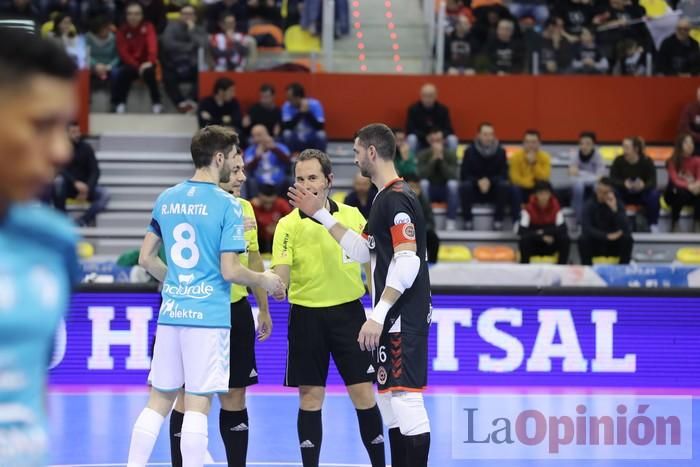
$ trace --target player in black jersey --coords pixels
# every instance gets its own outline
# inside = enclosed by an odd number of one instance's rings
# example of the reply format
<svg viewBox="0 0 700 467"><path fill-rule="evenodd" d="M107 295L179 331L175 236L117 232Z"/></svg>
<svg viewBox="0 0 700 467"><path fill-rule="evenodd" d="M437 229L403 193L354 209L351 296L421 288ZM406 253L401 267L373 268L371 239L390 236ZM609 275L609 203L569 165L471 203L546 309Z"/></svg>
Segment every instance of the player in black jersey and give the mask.
<svg viewBox="0 0 700 467"><path fill-rule="evenodd" d="M395 141L392 131L384 124L372 124L360 129L354 143L355 161L364 176L369 177L379 190L372 206L368 222L361 236L337 222L324 207L321 199L298 184L291 188L289 194L292 204L324 225L352 259L361 263L371 261L373 312L362 328L358 337L360 348L373 350L380 395L378 400L384 421L389 427L392 467L427 467L430 441L430 426L421 391L426 387L428 355L427 343L431 314L430 286L426 256L425 222L419 200L406 183L398 177L394 167Z"/></svg>

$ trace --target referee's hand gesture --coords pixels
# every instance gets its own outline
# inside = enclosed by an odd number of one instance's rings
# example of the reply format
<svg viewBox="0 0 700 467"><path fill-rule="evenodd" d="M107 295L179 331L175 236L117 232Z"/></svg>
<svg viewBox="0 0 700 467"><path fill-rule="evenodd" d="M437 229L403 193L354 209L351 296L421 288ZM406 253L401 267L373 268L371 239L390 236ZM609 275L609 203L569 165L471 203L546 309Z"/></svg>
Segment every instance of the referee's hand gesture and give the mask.
<svg viewBox="0 0 700 467"><path fill-rule="evenodd" d="M361 350L366 351L373 351L378 347L380 338L383 329L383 325L371 319L368 319L362 327L359 334L358 340Z"/></svg>
<svg viewBox="0 0 700 467"><path fill-rule="evenodd" d="M295 183L294 186L291 186L288 191L288 196L290 200L290 204L298 209L308 216L311 217L318 211L324 207L323 203L324 200L307 189L299 183Z"/></svg>

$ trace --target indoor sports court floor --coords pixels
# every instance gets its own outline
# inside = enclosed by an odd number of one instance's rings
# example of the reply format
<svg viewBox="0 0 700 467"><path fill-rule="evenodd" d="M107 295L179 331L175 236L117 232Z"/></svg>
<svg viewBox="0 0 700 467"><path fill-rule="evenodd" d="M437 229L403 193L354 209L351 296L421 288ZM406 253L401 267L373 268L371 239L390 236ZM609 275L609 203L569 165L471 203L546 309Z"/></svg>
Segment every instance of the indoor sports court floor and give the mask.
<svg viewBox="0 0 700 467"><path fill-rule="evenodd" d="M88 389L77 386L52 387L49 396L51 419L51 462L57 466L125 466L132 424L146 402L147 394L142 388L102 387ZM515 404L529 393L546 394L584 394L588 391L562 388L541 390L522 388L455 388L426 394L426 405L431 418L432 440L429 465L441 467L452 466L465 466L532 467L544 465L548 467L633 466L662 466L683 467L700 466L700 454L697 449L692 451L692 459L680 460L523 460L455 460L452 455L453 421L453 394L505 394ZM301 466L296 432L297 394L275 387L256 387L247 401L251 424L248 466ZM329 388L323 414L324 426L321 466L366 466L368 461L358 433L355 412L342 388ZM209 451L214 465L225 465L225 455L218 431L218 404L214 405L209 425ZM166 420L152 456L152 465L170 465ZM700 392L692 400L692 446L700 445Z"/></svg>

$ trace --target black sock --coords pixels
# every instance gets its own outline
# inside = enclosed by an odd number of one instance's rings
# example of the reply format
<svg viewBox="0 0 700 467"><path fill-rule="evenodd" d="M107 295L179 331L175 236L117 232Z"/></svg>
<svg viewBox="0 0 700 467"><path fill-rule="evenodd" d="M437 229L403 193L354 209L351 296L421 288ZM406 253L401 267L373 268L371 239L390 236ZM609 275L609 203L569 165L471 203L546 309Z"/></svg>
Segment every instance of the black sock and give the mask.
<svg viewBox="0 0 700 467"><path fill-rule="evenodd" d="M182 467L182 457L180 449L181 431L184 418L184 414L178 411L172 410L170 418L170 431L169 429L170 439L171 463L173 467Z"/></svg>
<svg viewBox="0 0 700 467"><path fill-rule="evenodd" d="M306 467L318 467L319 463L320 451L322 439L322 421L321 410L315 411L306 411L300 409L298 413L298 420L297 427L303 466Z"/></svg>
<svg viewBox="0 0 700 467"><path fill-rule="evenodd" d="M220 409L219 423L220 433L225 446L227 461L229 467L245 467L247 455L249 434L249 421L247 409L239 411L228 411Z"/></svg>
<svg viewBox="0 0 700 467"><path fill-rule="evenodd" d="M386 466L384 446L383 429L381 414L376 404L374 407L363 410L356 409L360 430L361 437L364 445L368 453L372 467Z"/></svg>
<svg viewBox="0 0 700 467"><path fill-rule="evenodd" d="M390 443L391 459L391 463L392 467L407 467L407 449L404 436L400 433L400 429L397 427L388 429Z"/></svg>
<svg viewBox="0 0 700 467"><path fill-rule="evenodd" d="M428 458L430 443L430 432L409 436L404 436L404 441L406 448L406 454L408 462L407 467L427 467L428 463Z"/></svg>

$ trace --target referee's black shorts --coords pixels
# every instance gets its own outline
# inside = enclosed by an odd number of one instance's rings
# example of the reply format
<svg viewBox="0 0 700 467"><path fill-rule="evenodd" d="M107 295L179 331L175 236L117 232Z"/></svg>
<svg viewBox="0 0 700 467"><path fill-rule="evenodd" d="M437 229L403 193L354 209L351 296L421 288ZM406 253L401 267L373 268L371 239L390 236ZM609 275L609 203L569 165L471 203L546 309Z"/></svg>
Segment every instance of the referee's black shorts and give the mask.
<svg viewBox="0 0 700 467"><path fill-rule="evenodd" d="M254 319L249 301L245 297L230 305L231 318L230 343L230 367L229 388L244 388L258 383L258 377L255 353L255 340L256 336ZM151 356L154 352L156 335L154 335L151 345Z"/></svg>
<svg viewBox="0 0 700 467"><path fill-rule="evenodd" d="M230 371L229 388L242 388L253 385L258 383L258 377L255 353L255 344L256 336L255 325L250 302L245 297L234 303L231 303L230 362Z"/></svg>
<svg viewBox="0 0 700 467"><path fill-rule="evenodd" d="M371 353L362 351L357 341L360 329L366 320L364 307L358 299L341 305L321 308L312 308L291 304L288 325L288 351L284 384L289 387L308 386L326 386L330 359L331 355L346 386L374 381L375 371L372 365Z"/></svg>

